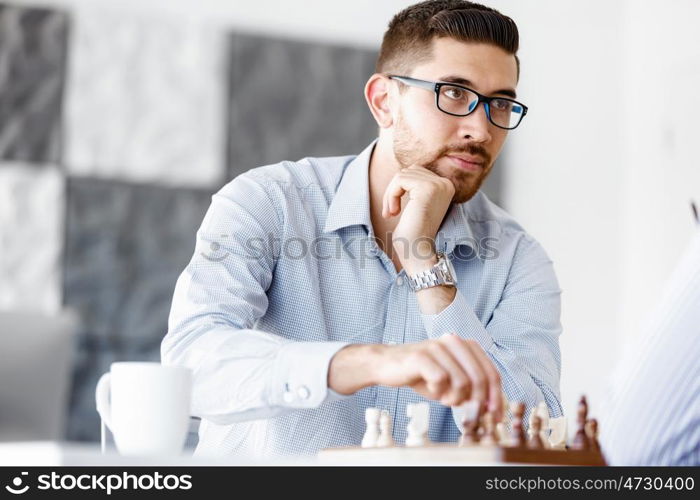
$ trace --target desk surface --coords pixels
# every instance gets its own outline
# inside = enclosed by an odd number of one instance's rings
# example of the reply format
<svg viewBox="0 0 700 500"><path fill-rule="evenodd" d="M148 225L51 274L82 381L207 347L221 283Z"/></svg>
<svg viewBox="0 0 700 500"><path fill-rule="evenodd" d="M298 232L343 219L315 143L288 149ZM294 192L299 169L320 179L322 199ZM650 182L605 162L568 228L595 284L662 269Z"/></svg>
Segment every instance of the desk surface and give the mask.
<svg viewBox="0 0 700 500"><path fill-rule="evenodd" d="M41 441L0 443L0 466L85 466L89 467L110 466L246 466L254 465L269 466L293 466L316 465L326 466L347 465L524 465L565 463L548 461L545 456L542 460L524 460L503 455L503 449L495 447L477 447L461 448L454 446L435 446L416 448L397 448L375 449L348 448L322 451L318 457L292 457L281 459L264 459L258 460L236 457L193 457L190 450L186 450L179 456L130 457L120 455L115 449L103 454L98 444ZM523 454L562 453L566 454L586 452L558 452L550 450L509 450ZM571 460L565 465L584 465ZM592 457L583 457L590 461Z"/></svg>
<svg viewBox="0 0 700 500"><path fill-rule="evenodd" d="M317 463L315 459L296 459L253 461L248 459L192 457L186 452L179 456L131 457L123 456L112 450L103 455L98 444L43 441L11 442L0 443L0 466L224 466L247 465L313 465Z"/></svg>

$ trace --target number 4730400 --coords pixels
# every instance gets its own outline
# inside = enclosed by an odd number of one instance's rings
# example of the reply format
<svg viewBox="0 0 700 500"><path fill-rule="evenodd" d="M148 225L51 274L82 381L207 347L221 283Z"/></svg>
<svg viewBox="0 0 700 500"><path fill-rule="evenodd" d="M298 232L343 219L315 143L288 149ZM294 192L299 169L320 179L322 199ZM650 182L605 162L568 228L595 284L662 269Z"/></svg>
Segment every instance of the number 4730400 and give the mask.
<svg viewBox="0 0 700 500"><path fill-rule="evenodd" d="M694 477L670 477L666 478L658 477L629 477L624 481L622 483L622 488L630 490L661 490L665 489L672 490L694 490Z"/></svg>

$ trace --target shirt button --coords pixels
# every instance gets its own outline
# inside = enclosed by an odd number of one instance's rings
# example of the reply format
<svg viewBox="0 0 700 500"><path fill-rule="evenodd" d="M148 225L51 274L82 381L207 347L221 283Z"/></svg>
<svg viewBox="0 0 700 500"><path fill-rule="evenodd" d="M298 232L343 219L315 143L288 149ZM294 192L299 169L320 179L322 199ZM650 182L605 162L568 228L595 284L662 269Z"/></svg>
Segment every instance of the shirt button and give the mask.
<svg viewBox="0 0 700 500"><path fill-rule="evenodd" d="M308 388L306 386L302 385L297 390L297 395L302 399L308 399L310 396L310 392Z"/></svg>
<svg viewBox="0 0 700 500"><path fill-rule="evenodd" d="M283 393L283 398L284 402L289 403L293 402L294 398L294 394L292 392L288 391Z"/></svg>
<svg viewBox="0 0 700 500"><path fill-rule="evenodd" d="M396 278L396 285L400 287L403 285L404 281L403 277L401 276L400 276Z"/></svg>

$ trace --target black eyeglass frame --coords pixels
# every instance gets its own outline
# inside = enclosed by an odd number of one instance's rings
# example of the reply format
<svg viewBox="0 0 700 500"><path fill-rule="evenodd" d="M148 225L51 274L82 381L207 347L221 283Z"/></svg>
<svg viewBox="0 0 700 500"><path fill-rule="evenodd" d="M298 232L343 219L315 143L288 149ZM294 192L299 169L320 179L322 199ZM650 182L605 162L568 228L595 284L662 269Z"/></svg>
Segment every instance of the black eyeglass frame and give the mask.
<svg viewBox="0 0 700 500"><path fill-rule="evenodd" d="M470 88L459 84L448 82L427 81L410 77L395 75L387 75L388 78L396 80L404 84L432 91L435 93L435 103L437 108L442 112L449 115L461 117L469 115L478 109L479 103L483 102L488 120L496 127L507 130L512 130L518 127L527 113L528 107L522 103L513 99L505 97L491 97L485 96ZM450 86L460 88L469 91L476 95L478 99L477 103L472 110L463 114L459 114L446 111L440 107L439 101L440 93L440 89L444 86ZM504 127L495 123L491 117L490 104L495 99L509 101L522 108L522 112L519 120L514 127Z"/></svg>

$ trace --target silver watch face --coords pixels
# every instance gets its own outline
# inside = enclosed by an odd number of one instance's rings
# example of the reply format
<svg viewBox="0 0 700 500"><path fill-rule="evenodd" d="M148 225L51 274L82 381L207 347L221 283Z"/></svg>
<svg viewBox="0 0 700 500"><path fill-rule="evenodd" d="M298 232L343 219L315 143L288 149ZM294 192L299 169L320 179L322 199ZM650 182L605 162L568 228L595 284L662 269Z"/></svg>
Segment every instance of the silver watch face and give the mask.
<svg viewBox="0 0 700 500"><path fill-rule="evenodd" d="M446 257L447 266L453 281L456 285L457 281L457 277L456 272L452 264L451 259L450 259Z"/></svg>
<svg viewBox="0 0 700 500"><path fill-rule="evenodd" d="M440 254L440 259L439 261L441 269L443 272L445 281L455 284L457 283L456 273L450 259L445 254Z"/></svg>
<svg viewBox="0 0 700 500"><path fill-rule="evenodd" d="M454 269L449 259L443 254L438 253L438 262L431 268L418 273L412 276L408 276L409 285L413 291L416 291L443 284L450 285L456 285L457 281Z"/></svg>

